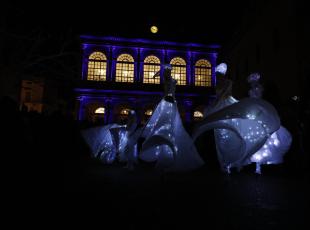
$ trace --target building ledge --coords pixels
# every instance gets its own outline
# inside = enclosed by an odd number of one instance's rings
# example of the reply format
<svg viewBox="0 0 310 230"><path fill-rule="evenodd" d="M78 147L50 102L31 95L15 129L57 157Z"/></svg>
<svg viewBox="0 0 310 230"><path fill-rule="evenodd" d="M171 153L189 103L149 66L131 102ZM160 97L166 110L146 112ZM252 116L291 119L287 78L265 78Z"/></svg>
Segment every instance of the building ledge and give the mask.
<svg viewBox="0 0 310 230"><path fill-rule="evenodd" d="M163 95L163 84L156 84L134 83L112 82L85 81L81 80L81 81L76 82L75 89L74 89L76 93L98 94L103 93L107 93L128 94L151 95ZM190 86L177 85L176 90L176 95L189 95L196 96L203 95L203 96L216 94L215 93L214 87Z"/></svg>

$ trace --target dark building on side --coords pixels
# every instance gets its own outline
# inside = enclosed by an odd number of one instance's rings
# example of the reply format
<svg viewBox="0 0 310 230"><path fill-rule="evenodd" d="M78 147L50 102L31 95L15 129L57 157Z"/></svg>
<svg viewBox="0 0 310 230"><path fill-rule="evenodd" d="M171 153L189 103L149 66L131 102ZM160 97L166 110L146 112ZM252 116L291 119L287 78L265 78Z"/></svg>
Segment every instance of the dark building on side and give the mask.
<svg viewBox="0 0 310 230"><path fill-rule="evenodd" d="M203 107L211 101L215 92L214 88L216 83L215 68L219 45L207 45L191 43L182 43L141 39L133 39L113 37L105 37L81 36L82 46L82 79L78 81L75 88L76 102L76 115L78 120L84 120L101 123L122 122L126 120L129 109L133 109L137 112L139 121L143 124L149 117L157 104L163 96L163 86L161 77L153 78L155 72L162 71L161 64L172 64L172 75L177 81L176 98L178 103L178 107L182 118L185 123L189 123L202 117Z"/></svg>
<svg viewBox="0 0 310 230"><path fill-rule="evenodd" d="M247 96L248 86L245 80L249 74L254 72L258 72L262 75L265 91L264 97L276 106L281 105L286 106L292 99L305 98L308 90L310 72L309 65L309 32L310 30L306 20L306 8L301 1L286 0L280 1L273 0L269 1L252 1L252 6L243 17L243 21L235 33L232 39L225 44L219 57L228 63L228 75L234 82L233 91L234 95L241 98Z"/></svg>

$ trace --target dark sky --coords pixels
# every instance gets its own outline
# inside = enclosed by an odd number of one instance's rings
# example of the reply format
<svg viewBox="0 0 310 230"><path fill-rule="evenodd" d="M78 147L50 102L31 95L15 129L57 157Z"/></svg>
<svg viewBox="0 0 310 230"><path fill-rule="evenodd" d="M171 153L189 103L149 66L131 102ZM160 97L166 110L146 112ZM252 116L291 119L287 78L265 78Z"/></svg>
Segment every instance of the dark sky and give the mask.
<svg viewBox="0 0 310 230"><path fill-rule="evenodd" d="M13 12L10 16L10 20L11 26L21 27L23 30L36 28L38 27L54 33L62 33L73 28L74 34L112 35L117 36L150 38L181 41L192 41L208 43L221 43L227 41L240 21L242 14L249 4L249 1L242 0L236 1L209 1L186 3L168 3L168 1L147 1L143 4L132 1L123 2L114 0L109 2L105 1L96 2L92 1L83 1L80 3L63 3L66 1L42 1L31 4L29 0L22 3L6 3L6 11ZM155 35L150 33L150 25L158 25L159 33Z"/></svg>

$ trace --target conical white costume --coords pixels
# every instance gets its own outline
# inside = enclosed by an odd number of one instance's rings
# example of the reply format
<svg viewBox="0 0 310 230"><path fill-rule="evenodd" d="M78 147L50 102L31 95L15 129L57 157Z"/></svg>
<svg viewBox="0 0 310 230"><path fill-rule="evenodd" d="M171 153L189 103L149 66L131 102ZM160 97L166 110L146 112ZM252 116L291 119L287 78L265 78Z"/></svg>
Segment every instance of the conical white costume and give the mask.
<svg viewBox="0 0 310 230"><path fill-rule="evenodd" d="M127 162L127 167L132 169L134 164L137 160L137 140L140 134L139 131L136 131L137 126L137 122L136 113L132 110L130 110L127 124L125 125L112 124L106 125L102 127L97 127L85 130L82 134L86 142L89 146L94 157L99 158L103 162L109 164L113 162L117 157L120 162Z"/></svg>
<svg viewBox="0 0 310 230"><path fill-rule="evenodd" d="M143 143L141 152L139 156L142 160L149 162L157 162L157 168L163 171L168 171L172 172L193 170L201 167L204 163L200 157L191 138L186 131L182 124L182 121L180 117L174 95L176 82L171 76L171 67L167 64L164 68L165 92L165 97L160 101L144 129L142 135L145 139L144 143Z"/></svg>

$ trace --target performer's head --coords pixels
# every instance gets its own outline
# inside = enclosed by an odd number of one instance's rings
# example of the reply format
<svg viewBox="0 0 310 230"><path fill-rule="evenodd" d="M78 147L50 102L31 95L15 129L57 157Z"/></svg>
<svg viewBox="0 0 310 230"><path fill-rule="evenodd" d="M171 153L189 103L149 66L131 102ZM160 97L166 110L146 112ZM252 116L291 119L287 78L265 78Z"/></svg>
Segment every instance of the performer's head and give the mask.
<svg viewBox="0 0 310 230"><path fill-rule="evenodd" d="M258 73L253 73L249 75L247 79L248 83L253 84L254 83L258 83L258 82L260 79L260 74Z"/></svg>
<svg viewBox="0 0 310 230"><path fill-rule="evenodd" d="M218 65L217 65L215 69L216 74L225 75L227 71L227 64L226 63L222 63Z"/></svg>
<svg viewBox="0 0 310 230"><path fill-rule="evenodd" d="M172 66L169 64L163 64L165 65L161 65L163 66L163 70L165 70L163 72L165 77L170 77L171 75ZM152 77L155 78L160 76L160 72L162 71L159 71Z"/></svg>
<svg viewBox="0 0 310 230"><path fill-rule="evenodd" d="M171 64L164 64L163 66L164 70L172 70L172 68Z"/></svg>
<svg viewBox="0 0 310 230"><path fill-rule="evenodd" d="M264 90L262 85L261 85L259 81L261 77L259 73L253 73L249 75L247 79L248 83L252 86L251 87L248 93L250 97L259 98L261 98L263 94L263 90Z"/></svg>
<svg viewBox="0 0 310 230"><path fill-rule="evenodd" d="M129 115L133 116L137 114L136 113L135 110L130 109L129 111Z"/></svg>
<svg viewBox="0 0 310 230"><path fill-rule="evenodd" d="M169 78L171 75L172 66L169 64L165 64L163 65L164 73L164 74L168 76Z"/></svg>

